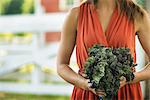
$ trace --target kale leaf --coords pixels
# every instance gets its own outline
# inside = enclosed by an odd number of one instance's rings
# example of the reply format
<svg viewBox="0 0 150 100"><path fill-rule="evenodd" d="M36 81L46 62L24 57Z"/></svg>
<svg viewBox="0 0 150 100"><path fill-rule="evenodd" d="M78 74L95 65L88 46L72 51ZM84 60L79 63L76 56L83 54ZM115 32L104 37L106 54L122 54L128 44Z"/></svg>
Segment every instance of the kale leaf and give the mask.
<svg viewBox="0 0 150 100"><path fill-rule="evenodd" d="M126 78L127 82L132 80L134 79L134 75L132 69L131 71L131 67L137 66L134 63L133 58L130 52L130 49L128 48L115 48L105 47L98 44L96 44L94 45L88 49L88 57L84 65L84 72L87 76L86 78L90 79L90 80L92 84L92 88L104 90L106 94L106 98L109 99L113 98L113 96L117 95L118 89L119 91L120 83L120 77L123 76Z"/></svg>

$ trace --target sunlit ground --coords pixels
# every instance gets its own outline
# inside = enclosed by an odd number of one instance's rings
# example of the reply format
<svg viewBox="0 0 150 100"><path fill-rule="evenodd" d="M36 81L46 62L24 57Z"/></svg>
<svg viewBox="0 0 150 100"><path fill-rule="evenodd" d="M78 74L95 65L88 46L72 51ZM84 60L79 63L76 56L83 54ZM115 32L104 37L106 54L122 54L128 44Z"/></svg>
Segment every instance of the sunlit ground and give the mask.
<svg viewBox="0 0 150 100"><path fill-rule="evenodd" d="M38 95L26 94L22 94L8 93L0 93L0 100L68 100L71 98L68 96L64 96L50 95Z"/></svg>

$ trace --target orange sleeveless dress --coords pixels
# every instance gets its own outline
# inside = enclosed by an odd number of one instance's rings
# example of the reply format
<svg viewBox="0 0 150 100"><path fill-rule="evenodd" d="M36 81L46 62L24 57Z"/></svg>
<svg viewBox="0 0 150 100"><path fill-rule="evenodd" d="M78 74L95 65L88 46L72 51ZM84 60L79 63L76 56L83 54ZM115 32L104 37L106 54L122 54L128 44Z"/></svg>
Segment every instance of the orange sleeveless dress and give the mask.
<svg viewBox="0 0 150 100"><path fill-rule="evenodd" d="M101 44L105 46L114 47L125 47L130 48L132 54L134 58L134 62L136 62L135 40L135 35L136 35L134 31L134 26L133 22L129 21L127 17L124 13L120 14L116 7L111 17L109 24L105 33L103 32L102 27L99 20L98 15L95 8L94 9L94 5L88 2L86 2L80 5L80 10L78 18L77 34L76 43L76 51L77 63L79 67L79 72L80 74L83 70L84 64L88 56L87 51L87 49L91 47L93 44L97 44L97 43ZM118 95L114 98L112 99L117 100L142 100L142 94L141 90L140 83L137 83L133 84L128 84L123 87L118 91ZM73 92L71 98L71 100L98 100L98 96L89 91L84 90L75 86L74 87Z"/></svg>

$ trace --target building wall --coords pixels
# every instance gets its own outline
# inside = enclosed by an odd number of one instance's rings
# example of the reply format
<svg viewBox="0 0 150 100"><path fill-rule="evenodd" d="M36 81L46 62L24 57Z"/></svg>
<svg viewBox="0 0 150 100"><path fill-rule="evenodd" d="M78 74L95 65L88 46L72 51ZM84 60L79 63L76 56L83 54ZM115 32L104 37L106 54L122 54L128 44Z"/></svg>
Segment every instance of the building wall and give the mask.
<svg viewBox="0 0 150 100"><path fill-rule="evenodd" d="M69 8L68 7L64 8L61 9L60 5L63 5L63 7L65 3L66 5L66 1L64 0L64 3L62 0L60 3L60 0L41 0L41 3L44 9L45 13L49 13L60 12L66 12ZM47 32L45 36L46 43L59 41L60 39L60 32ZM84 1L82 0L81 0L79 1Z"/></svg>
<svg viewBox="0 0 150 100"><path fill-rule="evenodd" d="M41 2L44 8L46 13L53 12L59 12L60 11L59 8L59 0L41 0Z"/></svg>
<svg viewBox="0 0 150 100"><path fill-rule="evenodd" d="M45 39L46 43L52 42L56 42L60 40L60 32L46 32L45 35Z"/></svg>
<svg viewBox="0 0 150 100"><path fill-rule="evenodd" d="M59 5L59 0L41 0L41 3L44 9L45 13L51 13L56 12L60 12ZM55 42L60 40L60 32L46 32L45 35L45 41L46 43Z"/></svg>

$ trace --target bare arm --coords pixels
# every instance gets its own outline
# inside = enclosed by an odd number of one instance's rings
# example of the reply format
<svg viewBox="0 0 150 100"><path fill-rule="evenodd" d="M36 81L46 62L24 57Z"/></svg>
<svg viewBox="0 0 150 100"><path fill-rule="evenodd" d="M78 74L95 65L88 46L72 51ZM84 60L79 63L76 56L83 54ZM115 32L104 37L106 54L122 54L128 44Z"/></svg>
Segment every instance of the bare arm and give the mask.
<svg viewBox="0 0 150 100"><path fill-rule="evenodd" d="M138 29L137 27L138 31L137 29L138 34L138 37L141 44L143 48L149 59L150 62L150 18L147 12L144 11L144 16L142 20L140 18L140 21L136 23L138 23ZM136 82L150 79L150 64L147 64L142 71L135 73L135 78L133 82Z"/></svg>
<svg viewBox="0 0 150 100"><path fill-rule="evenodd" d="M57 59L57 71L58 73L63 79L72 84L83 89L85 89L85 79L81 76L73 71L69 66L70 58L72 54L76 41L76 34L77 20L77 16L78 8L73 8L68 14L68 15L64 23L61 34L61 40L58 54Z"/></svg>
<svg viewBox="0 0 150 100"><path fill-rule="evenodd" d="M91 86L91 82L90 84L88 79L86 79L72 70L69 66L70 60L70 58L72 54L73 50L75 46L76 40L76 34L77 24L78 8L73 8L69 13L64 23L61 34L61 40L59 49L57 57L57 71L60 76L65 80L70 83L76 86L77 87L87 90L91 91L92 92L97 95L102 96L106 94L100 90L98 91L93 90L95 89L90 88Z"/></svg>
<svg viewBox="0 0 150 100"><path fill-rule="evenodd" d="M87 90L88 90L96 94L97 95L102 96L106 94L100 90L99 91L95 91L95 90L91 88L91 84L88 79L86 79L72 70L69 66L70 60L70 58L72 54L73 50L75 46L76 40L77 21L78 14L79 10L79 8L73 8L69 13L64 23L61 34L61 40L59 49L57 57L57 71L60 76L65 80L70 83L76 86L77 87Z"/></svg>

